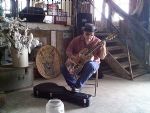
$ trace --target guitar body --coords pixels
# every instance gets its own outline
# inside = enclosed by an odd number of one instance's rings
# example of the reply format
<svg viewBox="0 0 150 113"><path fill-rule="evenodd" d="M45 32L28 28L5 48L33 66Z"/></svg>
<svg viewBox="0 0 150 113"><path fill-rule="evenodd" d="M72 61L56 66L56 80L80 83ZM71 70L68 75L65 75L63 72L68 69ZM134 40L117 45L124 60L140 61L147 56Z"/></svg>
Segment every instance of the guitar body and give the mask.
<svg viewBox="0 0 150 113"><path fill-rule="evenodd" d="M85 49L81 50L77 56L73 56L73 57L67 59L65 64L67 69L70 73L71 74L77 75L82 69L85 63L89 61L91 59L91 55L87 54L87 55L85 54L89 51L88 50L87 48L83 48Z"/></svg>

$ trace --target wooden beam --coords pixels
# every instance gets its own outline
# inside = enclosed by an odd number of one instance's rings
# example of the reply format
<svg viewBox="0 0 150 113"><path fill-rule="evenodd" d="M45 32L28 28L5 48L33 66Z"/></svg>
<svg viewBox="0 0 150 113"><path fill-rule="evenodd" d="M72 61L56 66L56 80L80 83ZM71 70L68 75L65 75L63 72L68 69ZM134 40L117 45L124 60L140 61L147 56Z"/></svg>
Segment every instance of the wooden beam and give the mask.
<svg viewBox="0 0 150 113"><path fill-rule="evenodd" d="M130 22L129 26L130 24L132 28L141 34L142 38L149 42L150 40L150 32L149 32L145 29L143 27L138 20L137 20L131 16L130 16L126 13L118 6L111 0L107 0L108 5L115 11L125 19L126 19Z"/></svg>

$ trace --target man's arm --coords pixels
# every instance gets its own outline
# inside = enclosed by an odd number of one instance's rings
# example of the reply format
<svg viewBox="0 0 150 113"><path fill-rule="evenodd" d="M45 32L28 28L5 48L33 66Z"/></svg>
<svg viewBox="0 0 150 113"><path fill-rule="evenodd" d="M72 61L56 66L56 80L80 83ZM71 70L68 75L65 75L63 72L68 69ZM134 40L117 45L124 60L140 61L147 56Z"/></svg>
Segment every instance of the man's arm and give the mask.
<svg viewBox="0 0 150 113"><path fill-rule="evenodd" d="M71 57L73 54L73 39L69 44L66 50L66 53L67 57Z"/></svg>
<svg viewBox="0 0 150 113"><path fill-rule="evenodd" d="M100 49L100 56L99 54L100 58L101 59L103 60L106 56L107 55L106 50L106 42L102 42L102 45Z"/></svg>

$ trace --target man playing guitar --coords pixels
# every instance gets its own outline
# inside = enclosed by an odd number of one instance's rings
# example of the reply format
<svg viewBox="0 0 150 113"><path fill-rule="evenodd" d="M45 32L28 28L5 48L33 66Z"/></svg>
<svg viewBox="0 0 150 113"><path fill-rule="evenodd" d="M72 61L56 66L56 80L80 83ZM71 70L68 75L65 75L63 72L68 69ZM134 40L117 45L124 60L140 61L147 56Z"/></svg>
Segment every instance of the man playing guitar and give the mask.
<svg viewBox="0 0 150 113"><path fill-rule="evenodd" d="M77 92L79 92L82 87L87 80L97 71L100 65L100 59L104 59L106 55L106 45L105 41L101 41L100 39L95 36L94 35L96 29L94 25L89 23L86 23L83 29L83 34L78 36L74 38L73 39L70 43L66 50L66 55L67 53L68 58L65 64L61 67L61 71L67 83L72 89L72 91ZM101 45L93 52L87 55L87 51L91 49L92 48L96 47L99 43ZM82 64L83 66L79 73L77 72L75 72L75 68L79 65L77 64ZM76 80L75 74L78 74L79 76L78 80L77 78ZM74 65L76 66L71 66Z"/></svg>

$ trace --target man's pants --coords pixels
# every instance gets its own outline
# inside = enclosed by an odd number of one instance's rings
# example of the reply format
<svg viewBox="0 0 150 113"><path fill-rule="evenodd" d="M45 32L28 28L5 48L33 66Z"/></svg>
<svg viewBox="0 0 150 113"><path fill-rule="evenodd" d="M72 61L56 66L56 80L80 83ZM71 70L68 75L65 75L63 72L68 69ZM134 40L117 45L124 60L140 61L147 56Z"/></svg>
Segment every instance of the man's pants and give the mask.
<svg viewBox="0 0 150 113"><path fill-rule="evenodd" d="M98 65L100 64L94 61L90 61L86 63L85 64L82 70L79 74L79 78L77 79L76 80L76 76L69 73L65 65L64 64L61 68L61 71L67 83L71 88L75 87L76 88L81 88L88 79L98 70L100 65Z"/></svg>

